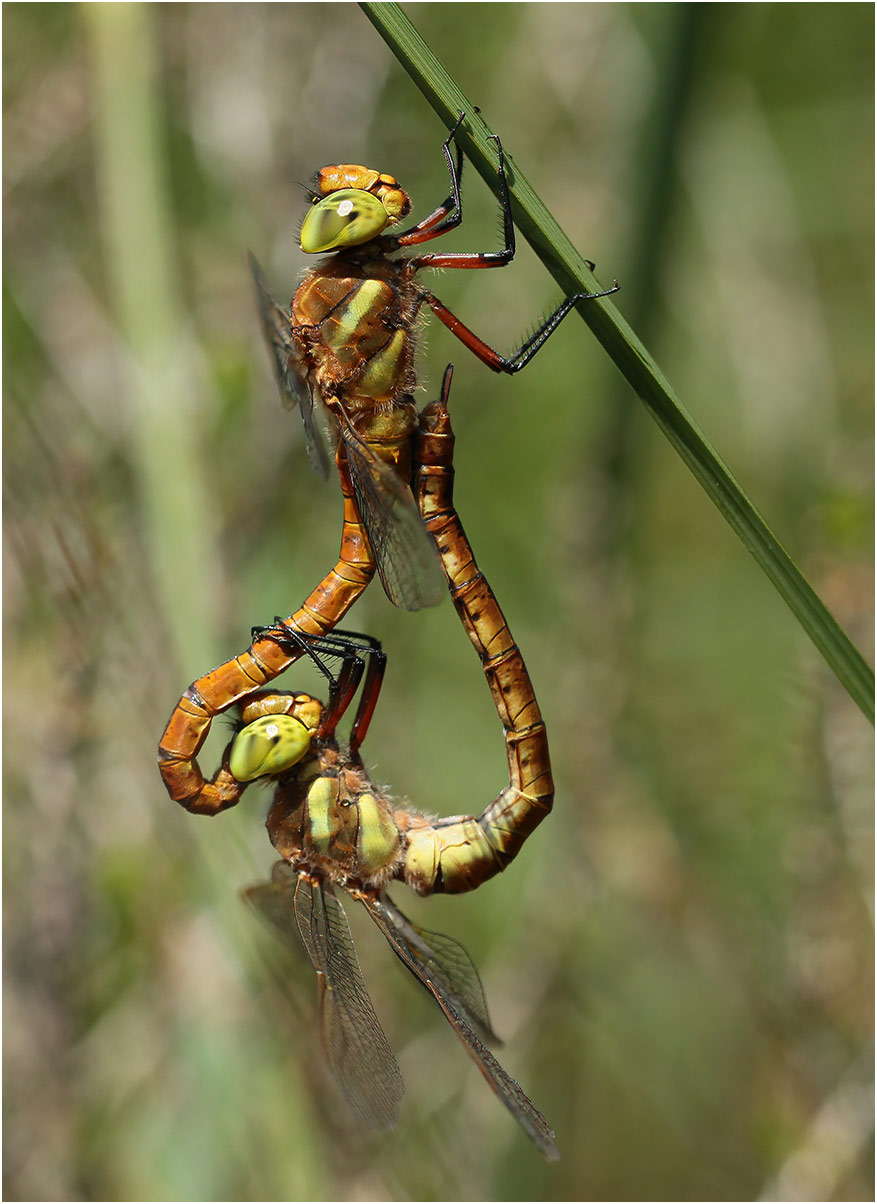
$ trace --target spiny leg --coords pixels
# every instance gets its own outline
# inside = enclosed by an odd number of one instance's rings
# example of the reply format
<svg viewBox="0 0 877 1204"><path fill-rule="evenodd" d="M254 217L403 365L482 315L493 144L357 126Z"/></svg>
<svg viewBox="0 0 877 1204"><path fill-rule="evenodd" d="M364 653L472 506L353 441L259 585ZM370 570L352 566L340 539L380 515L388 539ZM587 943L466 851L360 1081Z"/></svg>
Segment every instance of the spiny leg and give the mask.
<svg viewBox="0 0 877 1204"><path fill-rule="evenodd" d="M514 352L505 357L486 343L449 310L435 295L426 290L420 291L420 301L427 303L442 323L483 362L494 371L512 374L522 369L534 356L571 310L582 301L600 299L619 291L617 280L610 288L592 293L577 293L565 299ZM475 270L505 266L513 260L516 249L514 221L505 169L505 157L499 136L490 135L497 149L498 162L497 174L503 223L504 248L495 252L428 252L409 261L416 272L424 268L447 268ZM461 223L462 215L459 181L462 161L459 151L456 173L450 153L449 144L466 114L462 113L443 148L448 161L452 184L452 196L422 223L396 238L396 246L408 246L434 238ZM452 202L454 211L445 221L440 220ZM590 271L596 266L587 260Z"/></svg>
<svg viewBox="0 0 877 1204"><path fill-rule="evenodd" d="M366 735L378 698L385 671L387 658L378 640L363 633L337 629L322 636L304 636L279 617L271 627L253 628L253 634L271 638L295 651L298 647L311 658L328 681L330 696L318 734L322 738L332 738L338 723L345 714L362 680L362 694L352 725L349 747L350 756L357 756L359 747ZM342 666L338 674L333 674L326 663L328 657L341 658Z"/></svg>
<svg viewBox="0 0 877 1204"><path fill-rule="evenodd" d="M504 245L501 251L481 252L428 252L411 260L411 265L416 272L426 267L438 268L481 269L506 266L514 258L516 247L514 223L505 171L505 160L500 138L496 135L489 135L497 148L498 160L497 174L503 223ZM458 171L454 172L447 142L444 149L451 174L453 194L451 198L455 203L455 210L444 223L430 227L426 238L416 234L417 229L399 236L395 241L400 246L408 246L437 237L460 224L462 220L462 208L459 185L462 159L458 151ZM435 214L425 220L430 224L441 210L437 210ZM456 131L464 117L462 113L452 134Z"/></svg>
<svg viewBox="0 0 877 1204"><path fill-rule="evenodd" d="M465 346L493 371L514 374L527 365L571 310L580 302L599 299L614 294L621 287L613 280L613 285L608 289L592 293L579 293L566 298L510 356L504 356L492 348L470 329L432 293L425 291L420 292L420 301L427 303L439 319Z"/></svg>
<svg viewBox="0 0 877 1204"><path fill-rule="evenodd" d="M458 145L454 144L455 156L451 155L451 145L457 132L465 117L465 112L461 111L457 120L444 143L442 149L446 159L451 183L451 191L448 197L427 217L412 227L396 236L394 240L397 246L411 246L436 238L459 225L462 221L462 203L460 187L463 167L463 157L462 150Z"/></svg>

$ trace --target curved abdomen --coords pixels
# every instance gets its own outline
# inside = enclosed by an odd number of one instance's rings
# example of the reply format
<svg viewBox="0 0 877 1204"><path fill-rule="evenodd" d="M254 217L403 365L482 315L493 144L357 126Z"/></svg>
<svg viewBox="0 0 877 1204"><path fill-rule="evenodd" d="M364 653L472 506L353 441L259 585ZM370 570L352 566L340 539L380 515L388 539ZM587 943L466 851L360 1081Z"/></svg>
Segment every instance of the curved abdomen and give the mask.
<svg viewBox="0 0 877 1204"><path fill-rule="evenodd" d="M404 866L400 876L419 893L438 891L456 893L472 890L503 869L514 858L529 835L551 810L554 794L546 730L526 666L488 582L478 568L464 530L453 506L453 435L445 406L437 402L422 411L417 458L421 465L417 485L418 503L426 526L435 539L454 603L472 643L477 651L504 730L510 782L479 816L411 824Z"/></svg>

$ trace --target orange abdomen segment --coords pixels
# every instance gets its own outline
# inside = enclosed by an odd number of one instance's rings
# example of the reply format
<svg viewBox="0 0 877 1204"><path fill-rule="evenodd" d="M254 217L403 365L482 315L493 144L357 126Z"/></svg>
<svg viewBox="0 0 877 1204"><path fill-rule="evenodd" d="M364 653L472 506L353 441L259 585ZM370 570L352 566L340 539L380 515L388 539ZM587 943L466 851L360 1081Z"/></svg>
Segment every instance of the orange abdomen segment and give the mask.
<svg viewBox="0 0 877 1204"><path fill-rule="evenodd" d="M404 863L399 875L418 893L471 891L502 870L517 854L526 839L551 810L554 793L546 731L527 669L493 592L478 566L453 504L453 433L445 406L437 403L423 409L416 453L420 466L416 486L419 508L425 525L435 540L456 609L477 652L503 728L510 782L479 815L409 825Z"/></svg>

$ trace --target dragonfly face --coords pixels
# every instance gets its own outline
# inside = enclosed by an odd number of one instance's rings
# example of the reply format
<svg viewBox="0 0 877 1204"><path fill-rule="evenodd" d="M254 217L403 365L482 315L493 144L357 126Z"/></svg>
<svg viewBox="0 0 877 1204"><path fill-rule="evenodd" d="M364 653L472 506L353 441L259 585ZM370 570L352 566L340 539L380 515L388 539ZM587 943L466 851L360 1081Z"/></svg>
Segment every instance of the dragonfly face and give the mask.
<svg viewBox="0 0 877 1204"><path fill-rule="evenodd" d="M359 165L342 165L322 168L317 174L316 181L320 195L313 194L313 207L305 217L300 234L301 249L307 253L324 253L346 247L362 245L381 234L388 225L398 220L410 211L410 200L393 177L379 173Z"/></svg>
<svg viewBox="0 0 877 1204"><path fill-rule="evenodd" d="M306 755L322 717L322 704L307 695L263 693L250 699L242 714L243 729L236 736L229 750L228 768L238 782L248 782L264 776L272 776L290 768Z"/></svg>

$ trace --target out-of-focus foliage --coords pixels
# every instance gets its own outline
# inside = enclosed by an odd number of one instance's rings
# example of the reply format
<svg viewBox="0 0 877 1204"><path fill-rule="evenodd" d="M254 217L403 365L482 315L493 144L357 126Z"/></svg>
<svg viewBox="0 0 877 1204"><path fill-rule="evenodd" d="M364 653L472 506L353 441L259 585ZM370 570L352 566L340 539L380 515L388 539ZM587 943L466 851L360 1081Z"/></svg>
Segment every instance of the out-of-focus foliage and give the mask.
<svg viewBox="0 0 877 1204"><path fill-rule="evenodd" d="M260 795L211 822L170 805L155 771L155 745L173 704L189 680L247 644L250 625L292 611L336 557L339 499L309 473L297 416L280 411L254 316L243 252L252 247L284 299L304 264L294 238L309 174L324 162L365 162L399 176L422 216L446 194L440 127L355 5L4 6L5 388L5 1199L866 1198L872 1195L868 1074L871 1012L871 735L862 717L574 318L518 379L495 379L440 329L431 329L421 368L427 399L453 358L459 510L530 666L552 738L558 792L555 811L507 873L467 898L406 902L415 918L464 941L481 969L506 1063L556 1128L563 1161L545 1166L483 1085L435 1008L403 975L376 935L352 918L365 973L408 1084L399 1129L377 1140L356 1130L320 1061L310 967L282 952L237 899L271 864ZM428 41L469 91L602 279L622 279L621 307L847 631L867 647L872 602L873 12L867 5L431 5L408 10ZM434 812L479 811L503 784L503 745L478 665L449 605L424 615L394 613L375 587L350 618L386 643L390 671L366 749L380 779ZM485 337L506 349L557 297L545 273L525 250L505 272L443 274L436 291ZM447 243L465 250L497 245L496 207L470 176L464 225Z"/></svg>

